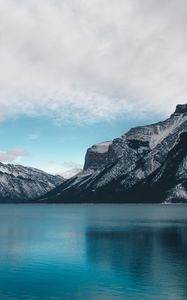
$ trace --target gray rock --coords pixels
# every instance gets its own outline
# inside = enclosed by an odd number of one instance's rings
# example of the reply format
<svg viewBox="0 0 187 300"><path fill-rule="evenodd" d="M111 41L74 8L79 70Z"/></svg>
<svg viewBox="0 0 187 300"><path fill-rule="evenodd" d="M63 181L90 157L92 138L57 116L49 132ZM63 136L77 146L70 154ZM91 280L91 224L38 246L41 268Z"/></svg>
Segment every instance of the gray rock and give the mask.
<svg viewBox="0 0 187 300"><path fill-rule="evenodd" d="M110 146L112 142L111 141L107 141L99 144L94 145L90 148L88 149L86 154L84 167L84 171L90 170L94 171L99 170L105 167L108 163L108 158L109 160L108 154L109 146Z"/></svg>

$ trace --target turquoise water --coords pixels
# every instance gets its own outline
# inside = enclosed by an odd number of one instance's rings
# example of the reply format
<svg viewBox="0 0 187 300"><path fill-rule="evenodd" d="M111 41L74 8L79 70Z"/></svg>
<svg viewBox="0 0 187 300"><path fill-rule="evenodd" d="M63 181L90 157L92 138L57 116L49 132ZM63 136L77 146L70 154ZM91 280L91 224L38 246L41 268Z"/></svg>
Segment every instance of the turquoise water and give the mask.
<svg viewBox="0 0 187 300"><path fill-rule="evenodd" d="M0 300L7 300L62 300L68 299L93 300L108 300L113 299L128 300L187 300L187 206L183 205L170 206L156 205L0 205Z"/></svg>

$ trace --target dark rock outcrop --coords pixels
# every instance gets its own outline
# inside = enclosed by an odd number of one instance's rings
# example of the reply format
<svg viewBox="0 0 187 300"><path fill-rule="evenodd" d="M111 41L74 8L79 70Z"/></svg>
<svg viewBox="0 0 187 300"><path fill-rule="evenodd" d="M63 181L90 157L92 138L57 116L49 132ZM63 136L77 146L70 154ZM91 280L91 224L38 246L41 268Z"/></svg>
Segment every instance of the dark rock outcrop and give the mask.
<svg viewBox="0 0 187 300"><path fill-rule="evenodd" d="M181 114L187 113L187 104L182 104L184 105L177 105L176 107L175 114L180 114L183 113Z"/></svg>
<svg viewBox="0 0 187 300"><path fill-rule="evenodd" d="M87 151L85 159L84 170L85 171L89 170L92 171L98 170L104 168L108 163L109 157L108 153L109 147L112 142L108 141L103 143L102 143L95 145L94 145L90 148Z"/></svg>

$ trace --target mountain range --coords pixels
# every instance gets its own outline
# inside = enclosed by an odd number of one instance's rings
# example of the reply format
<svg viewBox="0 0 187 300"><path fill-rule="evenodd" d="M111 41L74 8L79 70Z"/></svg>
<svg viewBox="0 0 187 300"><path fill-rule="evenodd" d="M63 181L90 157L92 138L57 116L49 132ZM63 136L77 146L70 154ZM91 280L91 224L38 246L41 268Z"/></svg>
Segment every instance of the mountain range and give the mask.
<svg viewBox="0 0 187 300"><path fill-rule="evenodd" d="M107 141L94 145L87 150L85 157L84 169L66 174L68 178L76 173L79 173L68 179L58 175L52 175L37 169L18 165L6 164L0 163L0 202L5 203L114 203L187 203L187 104L177 105L175 112L166 120L150 125L132 128L128 132L117 138L111 141Z"/></svg>
<svg viewBox="0 0 187 300"><path fill-rule="evenodd" d="M37 169L28 167L24 167L20 165L6 164L0 163L0 203L17 203L28 202L45 194L49 191L53 189L57 186L61 184L64 180L61 176L54 176Z"/></svg>
<svg viewBox="0 0 187 300"><path fill-rule="evenodd" d="M39 202L56 203L170 203L187 202L187 104L182 105L177 105L175 112L166 120L150 125L133 128L120 137L113 140L94 145L88 149L85 158L85 162L83 171L73 177L65 181L54 189L50 191L44 196L38 199Z"/></svg>

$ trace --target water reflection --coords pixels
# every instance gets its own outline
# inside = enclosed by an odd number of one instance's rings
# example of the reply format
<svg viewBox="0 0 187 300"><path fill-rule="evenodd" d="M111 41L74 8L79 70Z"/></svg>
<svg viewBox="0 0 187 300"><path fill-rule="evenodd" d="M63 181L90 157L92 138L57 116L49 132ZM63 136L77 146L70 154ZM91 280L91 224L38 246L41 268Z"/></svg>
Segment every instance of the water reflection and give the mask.
<svg viewBox="0 0 187 300"><path fill-rule="evenodd" d="M7 300L44 300L53 299L57 300L76 299L80 300L117 299L122 300L126 299L139 300L187 300L187 221L187 207L183 206L170 207L156 206L127 206L99 205L91 206L75 205L71 206L57 205L20 205L14 206L2 205L0 212L0 299Z"/></svg>
<svg viewBox="0 0 187 300"><path fill-rule="evenodd" d="M187 295L186 287L187 277L187 227L166 227L162 228L157 226L153 227L138 227L134 226L132 227L118 230L115 228L111 228L107 230L101 230L98 228L88 228L86 233L87 257L89 263L95 264L101 268L116 271L116 270L131 278L137 287L148 287L153 286L156 290L165 289L171 296L177 294L177 298L172 299L184 299Z"/></svg>

